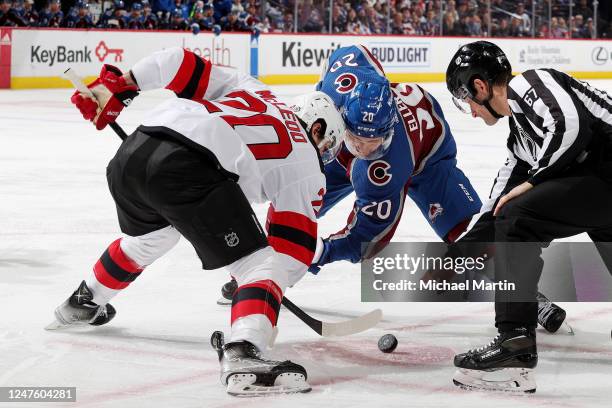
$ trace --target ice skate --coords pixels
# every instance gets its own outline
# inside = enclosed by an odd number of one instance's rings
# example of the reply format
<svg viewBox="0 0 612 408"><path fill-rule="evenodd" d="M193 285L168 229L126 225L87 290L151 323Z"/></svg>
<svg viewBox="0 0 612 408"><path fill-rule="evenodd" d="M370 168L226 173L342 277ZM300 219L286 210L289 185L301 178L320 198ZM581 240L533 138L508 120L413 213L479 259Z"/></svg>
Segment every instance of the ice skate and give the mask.
<svg viewBox="0 0 612 408"><path fill-rule="evenodd" d="M538 302L538 323L547 331L551 333L556 333L562 325L564 326L569 334L573 334L573 329L565 322L566 314L565 310L552 302L542 294L538 294L537 298Z"/></svg>
<svg viewBox="0 0 612 408"><path fill-rule="evenodd" d="M290 361L276 361L263 359L258 349L251 343L247 341L240 341L223 344L223 334L217 331L212 334L211 343L218 354L221 367L221 383L226 385L228 394L241 397L294 393L303 393L311 391L311 387L306 381L307 377L306 370L301 366Z"/></svg>
<svg viewBox="0 0 612 408"><path fill-rule="evenodd" d="M233 294L237 290L238 286L236 279L232 279L226 283L222 286L221 291L222 297L217 300L217 304L223 306L232 304Z"/></svg>
<svg viewBox="0 0 612 408"><path fill-rule="evenodd" d="M92 325L97 326L105 324L112 320L117 312L111 304L102 305L98 305L92 302L93 294L83 280L77 289L66 301L56 308L55 313L55 321L44 328L47 330L54 330L74 326Z"/></svg>
<svg viewBox="0 0 612 408"><path fill-rule="evenodd" d="M533 370L536 366L538 361L535 335L535 331L524 328L518 328L513 330L501 332L487 345L455 356L454 363L458 369L453 379L454 384L465 389L472 389L532 393L536 392L536 385Z"/></svg>

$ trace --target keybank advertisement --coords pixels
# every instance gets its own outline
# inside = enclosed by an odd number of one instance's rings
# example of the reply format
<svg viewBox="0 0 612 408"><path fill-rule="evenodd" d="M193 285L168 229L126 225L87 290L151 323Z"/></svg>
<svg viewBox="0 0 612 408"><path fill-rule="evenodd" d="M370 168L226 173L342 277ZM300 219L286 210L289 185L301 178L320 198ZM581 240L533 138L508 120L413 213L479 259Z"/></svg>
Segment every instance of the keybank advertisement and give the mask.
<svg viewBox="0 0 612 408"><path fill-rule="evenodd" d="M343 46L362 44L369 48L374 56L378 58L387 73L392 77L400 75L413 75L416 80L432 80L443 81L450 58L459 47L479 38L439 38L388 36L342 36L300 35L296 36L262 35L259 41L259 74L264 81L273 83L294 82L311 82L320 74L324 62L333 51ZM514 71L518 72L530 69L548 67L572 73L583 78L612 77L612 41L570 40L563 40L495 39L494 41L505 51L513 66Z"/></svg>
<svg viewBox="0 0 612 408"><path fill-rule="evenodd" d="M249 34L224 34L217 36L210 34L202 34L195 36L190 33L126 32L43 30L14 30L12 49L12 78L41 77L59 77L68 67L72 67L82 76L98 75L102 64L111 64L126 70L142 58L162 49L177 46L187 48L219 65L235 67L245 72L250 72Z"/></svg>

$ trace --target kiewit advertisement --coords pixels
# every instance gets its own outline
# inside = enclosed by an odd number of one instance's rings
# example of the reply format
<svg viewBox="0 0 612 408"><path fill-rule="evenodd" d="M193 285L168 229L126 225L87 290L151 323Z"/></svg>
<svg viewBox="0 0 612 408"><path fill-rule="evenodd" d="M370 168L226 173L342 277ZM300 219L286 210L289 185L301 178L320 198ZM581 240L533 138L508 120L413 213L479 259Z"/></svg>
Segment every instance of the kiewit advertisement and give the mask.
<svg viewBox="0 0 612 408"><path fill-rule="evenodd" d="M219 65L234 67L245 72L249 72L250 54L248 34L224 34L217 36L210 34L201 34L196 36L190 33L156 32L151 33L125 32L46 30L13 30L11 86L14 88L55 87L65 86L69 83L60 76L69 67L75 69L80 75L85 77L97 75L103 64L111 64L127 70L140 59L158 50L171 47L183 47L189 49Z"/></svg>
<svg viewBox="0 0 612 408"><path fill-rule="evenodd" d="M333 51L341 47L360 44L366 46L380 62L391 81L444 81L450 56L462 45L478 39L472 38L452 38L389 36L375 36L273 35L261 35L259 49L266 58L259 58L259 78L268 83L313 83L317 81L325 62ZM516 72L537 68L547 67L569 72L580 78L612 78L612 44L608 41L574 40L568 41L520 39L498 39L494 41L503 48Z"/></svg>

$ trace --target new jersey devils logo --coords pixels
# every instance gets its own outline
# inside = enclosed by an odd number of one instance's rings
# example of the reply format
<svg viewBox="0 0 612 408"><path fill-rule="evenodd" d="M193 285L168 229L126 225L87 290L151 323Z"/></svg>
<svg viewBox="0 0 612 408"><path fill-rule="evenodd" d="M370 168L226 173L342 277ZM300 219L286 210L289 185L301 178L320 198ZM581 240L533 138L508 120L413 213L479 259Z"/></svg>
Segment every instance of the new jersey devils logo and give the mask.
<svg viewBox="0 0 612 408"><path fill-rule="evenodd" d="M431 203L429 207L428 215L431 222L433 223L438 216L442 214L444 210L440 203Z"/></svg>
<svg viewBox="0 0 612 408"><path fill-rule="evenodd" d="M369 165L368 170L368 177L371 183L378 186L383 186L389 183L393 175L389 171L390 167L391 167L389 163L383 160L376 160Z"/></svg>

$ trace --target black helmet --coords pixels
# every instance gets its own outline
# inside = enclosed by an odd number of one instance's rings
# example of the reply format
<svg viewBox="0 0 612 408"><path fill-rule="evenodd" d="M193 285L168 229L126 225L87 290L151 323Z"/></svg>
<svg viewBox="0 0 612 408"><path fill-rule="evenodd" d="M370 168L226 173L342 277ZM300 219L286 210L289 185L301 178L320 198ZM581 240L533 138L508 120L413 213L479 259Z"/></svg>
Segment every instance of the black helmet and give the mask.
<svg viewBox="0 0 612 408"><path fill-rule="evenodd" d="M502 75L509 80L512 72L511 66L504 52L496 45L487 41L476 41L463 46L454 55L448 67L446 74L447 87L453 96L459 100L463 100L468 97L478 103L482 103L475 99L476 92L473 86L473 80L478 78L486 82L490 86L499 79Z"/></svg>

